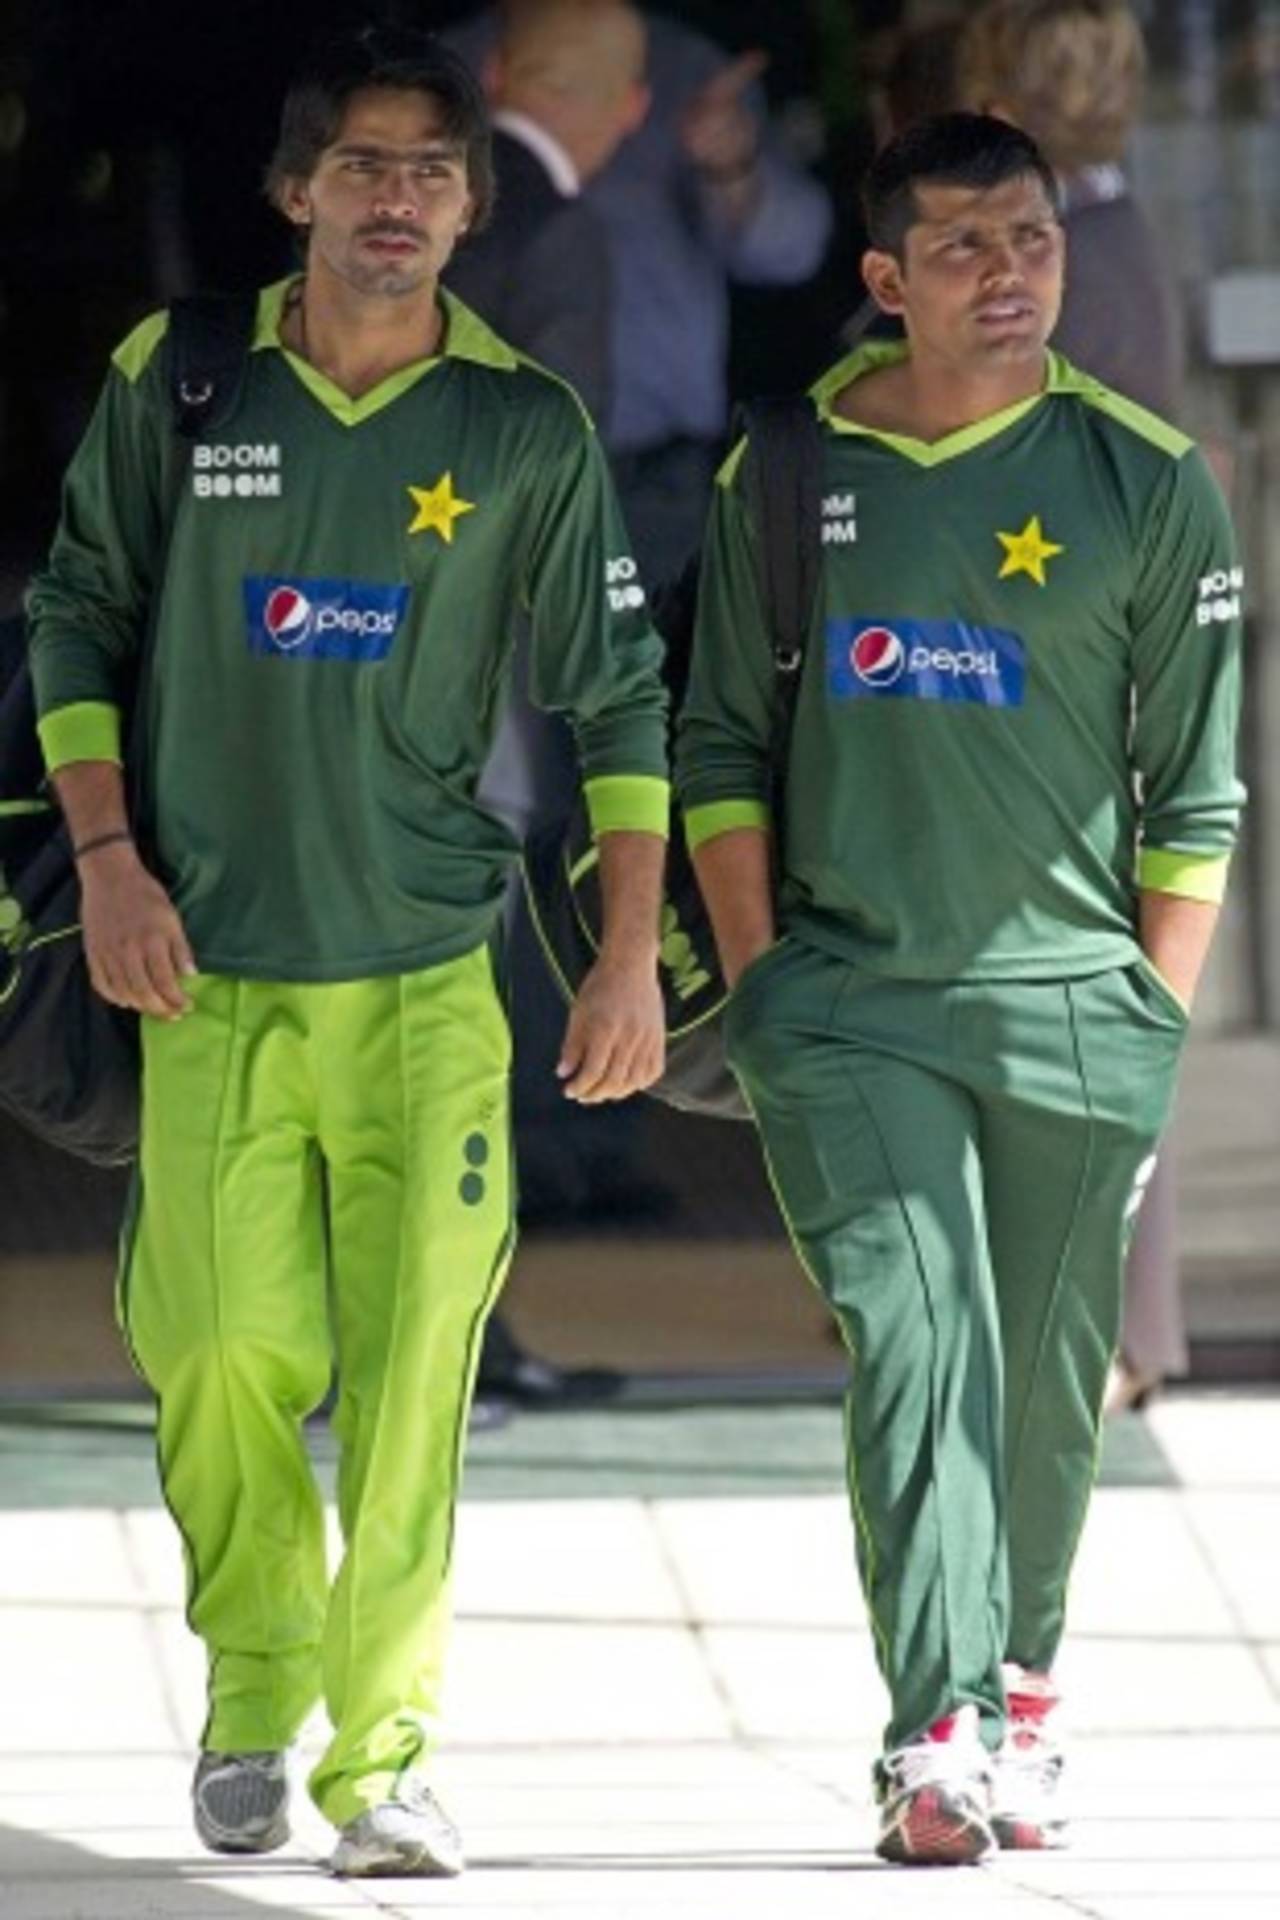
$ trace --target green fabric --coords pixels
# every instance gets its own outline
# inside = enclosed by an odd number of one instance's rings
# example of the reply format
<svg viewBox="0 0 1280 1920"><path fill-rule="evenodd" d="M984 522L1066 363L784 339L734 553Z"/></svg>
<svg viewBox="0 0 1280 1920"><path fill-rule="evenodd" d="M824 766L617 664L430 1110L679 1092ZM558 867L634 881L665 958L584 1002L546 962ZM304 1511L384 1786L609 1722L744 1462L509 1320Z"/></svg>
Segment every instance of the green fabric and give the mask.
<svg viewBox="0 0 1280 1920"><path fill-rule="evenodd" d="M1200 858L1152 848L1141 850L1138 865L1138 885L1145 890L1168 893L1211 903L1221 902L1225 892L1229 863L1225 857Z"/></svg>
<svg viewBox="0 0 1280 1920"><path fill-rule="evenodd" d="M1051 395L1072 394L1122 423L1126 428L1178 459L1192 449L1194 442L1174 426L1079 369L1055 352L1046 354L1046 373L1042 392L932 442L864 426L835 412L835 403L844 388L863 374L905 360L909 349L903 341L866 342L822 374L810 389L821 418L837 433L870 435L924 466L934 466L983 445ZM721 471L720 480L727 483L736 471L736 461Z"/></svg>
<svg viewBox="0 0 1280 1920"><path fill-rule="evenodd" d="M420 361L391 377L398 390L404 390L406 372L414 376L446 357L470 359L479 364L511 370L522 358L449 291L441 287L439 297L447 323L442 355ZM169 328L168 310L161 310L141 321L115 350L111 363L133 383L146 372ZM280 329L286 296L297 281L293 275L260 290L252 347L254 352L281 348ZM336 398L335 417L344 415L356 402L326 381L323 387ZM305 362L293 361L304 382L316 371ZM372 391L381 393L386 383Z"/></svg>
<svg viewBox="0 0 1280 1920"><path fill-rule="evenodd" d="M666 779L666 730L659 643L633 582L634 567L598 440L566 386L520 360L459 304L448 300L446 352L384 385L377 410L343 424L277 343L279 287L264 294L240 409L183 470L154 326L122 351L130 372L113 369L67 481L63 516L48 564L30 592L32 666L43 725L71 705L120 705L141 637L155 613L144 717L143 828L205 972L317 982L412 970L474 948L496 924L516 848L511 832L474 797L506 699L514 632L527 604L531 616L530 689L534 702L571 719L585 777L636 780L637 813L618 807L613 825L651 828L656 785ZM408 595L384 659L360 657L351 631L314 620L366 617L369 592ZM309 614L278 646L251 617L252 593L278 581L299 584ZM181 499L167 548L168 502Z"/></svg>
<svg viewBox="0 0 1280 1920"><path fill-rule="evenodd" d="M48 771L55 772L67 764L89 760L121 763L121 712L117 706L103 702L81 701L56 709L38 722L38 735Z"/></svg>
<svg viewBox="0 0 1280 1920"><path fill-rule="evenodd" d="M685 829L687 844L691 850L696 850L701 844L726 832L744 827L767 830L770 824L770 812L766 802L750 800L712 803L690 810L685 816Z"/></svg>
<svg viewBox="0 0 1280 1920"><path fill-rule="evenodd" d="M509 1037L486 947L431 971L324 986L264 983L201 975L190 982L195 1011L174 1024L144 1020L144 1120L138 1197L121 1278L121 1317L135 1360L158 1397L158 1440L165 1494L187 1547L190 1622L210 1654L210 1711L201 1744L226 1751L279 1748L291 1741L322 1690L334 1732L311 1780L318 1805L338 1825L387 1797L395 1775L427 1754L437 1738L455 1508L468 1405L484 1318L503 1277L513 1238L508 1108ZM334 1355L338 1366L339 1508L346 1550L331 1590L326 1577L321 1506L299 1427L326 1395Z"/></svg>
<svg viewBox="0 0 1280 1920"><path fill-rule="evenodd" d="M585 782L584 796L593 833L596 837L614 830L646 830L662 837L667 836L669 815L669 787L666 781L649 777L606 776Z"/></svg>
<svg viewBox="0 0 1280 1920"><path fill-rule="evenodd" d="M860 1571L892 1708L886 1745L907 1742L959 1703L976 1703L992 1744L1000 1737L1002 1659L1048 1671L1061 1637L1067 1580L1095 1473L1101 1399L1118 1332L1123 1241L1169 1101L1186 1019L1166 989L1141 966L1075 980L941 985L878 979L790 937L772 948L745 973L726 1010L726 1045L759 1125L776 1191L802 1263L833 1309L852 1360L847 1412L849 1486Z"/></svg>
<svg viewBox="0 0 1280 1920"><path fill-rule="evenodd" d="M950 436L946 462L927 467L880 434L824 431L823 574L796 705L782 826L782 923L862 968L893 977L990 979L1083 976L1134 960L1138 850L1222 860L1236 836L1243 792L1235 774L1241 591L1232 536L1221 494L1198 453L1170 429L1164 440L1066 363L1051 359L1048 390L986 437ZM690 685L677 740L681 807L700 824L710 808L768 805L775 693L771 643L759 598L757 545L737 462L716 487L703 563ZM933 673L940 692L924 694L911 670L876 688L854 674L851 639L879 627L910 657L922 630L944 638L952 659L997 648L1021 664L1021 698L957 699L959 674ZM829 400L866 353L816 389Z"/></svg>
<svg viewBox="0 0 1280 1920"><path fill-rule="evenodd" d="M865 427L834 412L834 403L841 390L855 379L875 369L904 360L908 350L903 341L865 343L824 374L811 389L821 418L835 434L868 435L921 467L935 467L984 445L1040 404L1043 395L1035 395L931 443L913 437ZM1050 355L1050 376L1046 391L1052 390L1053 368L1067 364Z"/></svg>

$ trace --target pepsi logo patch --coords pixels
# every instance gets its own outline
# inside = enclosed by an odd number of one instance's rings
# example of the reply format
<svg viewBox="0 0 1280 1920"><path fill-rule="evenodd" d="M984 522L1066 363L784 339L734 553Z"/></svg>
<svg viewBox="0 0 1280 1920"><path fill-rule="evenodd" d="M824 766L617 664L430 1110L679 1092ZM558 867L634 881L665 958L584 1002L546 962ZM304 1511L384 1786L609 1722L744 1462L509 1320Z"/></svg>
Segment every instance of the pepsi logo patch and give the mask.
<svg viewBox="0 0 1280 1920"><path fill-rule="evenodd" d="M339 659L361 662L377 662L386 659L406 615L410 591L407 585L301 577L248 576L243 580L248 648L254 654L279 657Z"/></svg>
<svg viewBox="0 0 1280 1920"><path fill-rule="evenodd" d="M291 650L303 642L313 630L314 615L311 603L299 589L290 585L282 585L273 589L267 597L263 615L264 628L268 637L282 650Z"/></svg>
<svg viewBox="0 0 1280 1920"><path fill-rule="evenodd" d="M829 619L826 624L826 682L829 697L837 701L881 697L969 703L995 707L1019 707L1024 701L1026 651L1021 636L1011 631L977 626L961 621L935 621L855 615Z"/></svg>
<svg viewBox="0 0 1280 1920"><path fill-rule="evenodd" d="M906 664L906 650L901 638L888 627L873 625L862 628L852 641L849 651L849 664L855 676L869 687L890 687L901 675Z"/></svg>

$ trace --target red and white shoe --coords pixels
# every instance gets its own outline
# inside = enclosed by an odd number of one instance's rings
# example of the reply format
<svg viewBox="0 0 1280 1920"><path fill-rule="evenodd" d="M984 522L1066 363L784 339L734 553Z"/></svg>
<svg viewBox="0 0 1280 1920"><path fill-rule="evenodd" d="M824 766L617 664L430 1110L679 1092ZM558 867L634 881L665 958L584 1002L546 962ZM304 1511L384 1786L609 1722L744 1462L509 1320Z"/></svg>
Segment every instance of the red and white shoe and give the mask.
<svg viewBox="0 0 1280 1920"><path fill-rule="evenodd" d="M997 1851L990 1822L991 1760L980 1739L977 1707L967 1703L933 1724L919 1740L887 1753L878 1765L877 1783L881 1805L881 1829L876 1851L885 1860L904 1865L956 1865L977 1863Z"/></svg>
<svg viewBox="0 0 1280 1920"><path fill-rule="evenodd" d="M995 1759L991 1825L1001 1850L1041 1850L1061 1848L1068 1843L1068 1828L1059 1797L1065 1755L1050 1723L1061 1699L1049 1675L1008 1664L1004 1671L1008 1713L1006 1736Z"/></svg>

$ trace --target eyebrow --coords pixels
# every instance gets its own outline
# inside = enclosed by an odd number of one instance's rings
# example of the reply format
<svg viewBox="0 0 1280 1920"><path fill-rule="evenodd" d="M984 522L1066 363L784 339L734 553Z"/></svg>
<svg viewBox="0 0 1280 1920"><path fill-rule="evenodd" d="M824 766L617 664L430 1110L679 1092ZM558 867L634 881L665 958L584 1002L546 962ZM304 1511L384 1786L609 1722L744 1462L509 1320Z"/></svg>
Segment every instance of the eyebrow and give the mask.
<svg viewBox="0 0 1280 1920"><path fill-rule="evenodd" d="M1057 217L1050 209L1028 212L1007 219L994 220L977 211L938 218L923 218L914 223L939 235L970 230L975 226L1001 226L1014 229L1026 227L1058 224Z"/></svg>
<svg viewBox="0 0 1280 1920"><path fill-rule="evenodd" d="M462 158L463 150L462 143L436 140L425 144L402 148L389 144L366 142L340 142L330 150L334 157L381 159L390 156L400 156L411 160L442 159L452 160Z"/></svg>

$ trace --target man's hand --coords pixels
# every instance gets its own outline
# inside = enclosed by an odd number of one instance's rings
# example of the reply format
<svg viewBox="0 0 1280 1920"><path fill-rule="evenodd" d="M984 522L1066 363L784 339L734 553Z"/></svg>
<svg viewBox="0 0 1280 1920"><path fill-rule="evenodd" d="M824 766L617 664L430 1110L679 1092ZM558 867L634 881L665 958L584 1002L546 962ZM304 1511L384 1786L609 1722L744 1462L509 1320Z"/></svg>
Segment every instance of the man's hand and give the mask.
<svg viewBox="0 0 1280 1920"><path fill-rule="evenodd" d="M692 163L711 180L739 181L750 172L759 149L760 134L756 118L744 97L768 64L768 56L759 50L745 52L719 70L687 103L681 122L681 141Z"/></svg>
<svg viewBox="0 0 1280 1920"><path fill-rule="evenodd" d="M570 1010L557 1073L564 1082L565 1097L586 1105L621 1099L650 1086L662 1074L665 1057L665 1024L662 998L653 957L615 961L602 957L588 973Z"/></svg>
<svg viewBox="0 0 1280 1920"><path fill-rule="evenodd" d="M197 971L181 920L160 883L145 869L131 843L123 842L88 854L80 864L83 939L91 980L96 991L110 1003L164 1019L177 1019L192 1005L182 985L183 976Z"/></svg>

